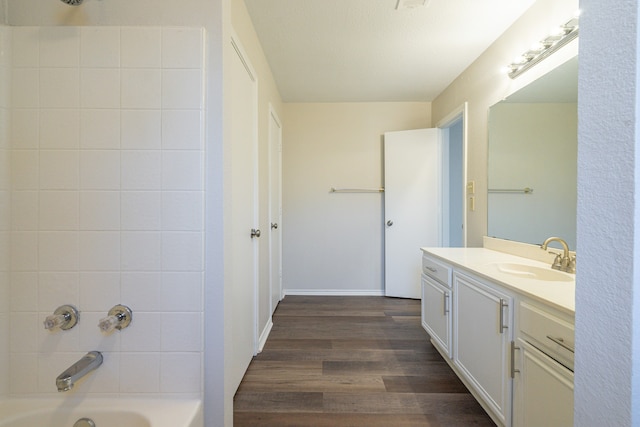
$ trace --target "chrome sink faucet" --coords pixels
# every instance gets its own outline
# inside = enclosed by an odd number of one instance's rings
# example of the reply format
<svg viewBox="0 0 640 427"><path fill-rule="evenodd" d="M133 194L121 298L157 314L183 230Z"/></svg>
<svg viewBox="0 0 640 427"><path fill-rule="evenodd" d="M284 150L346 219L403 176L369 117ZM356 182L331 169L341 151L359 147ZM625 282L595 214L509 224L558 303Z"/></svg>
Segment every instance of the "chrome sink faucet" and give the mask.
<svg viewBox="0 0 640 427"><path fill-rule="evenodd" d="M576 270L576 257L570 255L568 244L562 239L558 237L550 237L545 240L541 246L541 249L546 251L549 243L553 241L559 242L562 246L563 250L563 254L557 254L551 267L554 269L562 271L569 273L575 274Z"/></svg>
<svg viewBox="0 0 640 427"><path fill-rule="evenodd" d="M101 365L103 361L103 357L101 353L96 351L91 351L67 369L56 378L56 385L59 392L63 392L72 389L76 382Z"/></svg>

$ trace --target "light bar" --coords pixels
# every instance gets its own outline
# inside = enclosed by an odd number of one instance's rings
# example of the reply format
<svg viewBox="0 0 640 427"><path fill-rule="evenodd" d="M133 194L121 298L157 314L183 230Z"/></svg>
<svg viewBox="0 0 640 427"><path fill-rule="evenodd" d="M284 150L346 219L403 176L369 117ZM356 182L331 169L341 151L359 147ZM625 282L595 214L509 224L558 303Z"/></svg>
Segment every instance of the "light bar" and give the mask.
<svg viewBox="0 0 640 427"><path fill-rule="evenodd" d="M569 21L561 26L520 56L516 58L507 68L509 77L513 79L544 59L577 37L579 32L579 21L578 17L574 17Z"/></svg>

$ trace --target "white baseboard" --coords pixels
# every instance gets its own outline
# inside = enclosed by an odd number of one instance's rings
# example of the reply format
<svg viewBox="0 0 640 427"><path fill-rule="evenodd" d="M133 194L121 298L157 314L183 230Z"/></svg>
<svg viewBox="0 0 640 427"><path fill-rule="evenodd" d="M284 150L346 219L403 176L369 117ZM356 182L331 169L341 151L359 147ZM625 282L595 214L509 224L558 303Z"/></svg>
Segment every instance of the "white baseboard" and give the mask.
<svg viewBox="0 0 640 427"><path fill-rule="evenodd" d="M263 349L269 335L273 327L273 323L271 318L270 317L265 327L260 336L258 344L258 353L262 352Z"/></svg>
<svg viewBox="0 0 640 427"><path fill-rule="evenodd" d="M385 296L384 290L356 290L334 289L318 290L296 289L283 289L283 295L311 296Z"/></svg>

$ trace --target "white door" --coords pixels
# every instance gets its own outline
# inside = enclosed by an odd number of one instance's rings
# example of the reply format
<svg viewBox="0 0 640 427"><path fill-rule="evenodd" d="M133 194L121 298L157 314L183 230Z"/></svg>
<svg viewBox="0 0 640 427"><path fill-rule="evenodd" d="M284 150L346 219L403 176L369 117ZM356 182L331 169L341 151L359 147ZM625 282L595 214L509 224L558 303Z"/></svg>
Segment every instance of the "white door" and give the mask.
<svg viewBox="0 0 640 427"><path fill-rule="evenodd" d="M252 230L257 228L257 132L257 83L247 59L237 42L232 39L232 63L230 67L230 106L229 119L231 143L231 193L230 200L232 213L230 218L226 218L226 226L231 227L230 251L232 283L229 313L231 317L231 333L232 359L230 363L230 380L236 390L256 350L257 338L256 316L257 254L258 246L256 237L252 237Z"/></svg>
<svg viewBox="0 0 640 427"><path fill-rule="evenodd" d="M384 168L385 250L385 295L389 296L420 299L421 294L420 284L421 270L421 256L420 247L441 246L441 162L439 129L421 129L415 130L384 133Z"/></svg>
<svg viewBox="0 0 640 427"><path fill-rule="evenodd" d="M270 311L272 315L282 296L282 269L281 256L282 250L281 241L282 214L281 191L281 182L282 170L281 166L282 146L282 132L281 123L275 112L270 107L269 128L269 219L270 223L269 238L270 285Z"/></svg>

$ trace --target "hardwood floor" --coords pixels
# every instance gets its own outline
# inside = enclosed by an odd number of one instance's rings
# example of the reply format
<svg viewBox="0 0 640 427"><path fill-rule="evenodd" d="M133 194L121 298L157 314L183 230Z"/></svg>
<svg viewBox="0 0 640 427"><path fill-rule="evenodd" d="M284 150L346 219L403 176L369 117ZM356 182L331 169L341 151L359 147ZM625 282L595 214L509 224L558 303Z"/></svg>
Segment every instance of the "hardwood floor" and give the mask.
<svg viewBox="0 0 640 427"><path fill-rule="evenodd" d="M491 420L428 340L428 336L420 324L420 301L380 297L316 297L288 296L279 304L274 316L274 326L263 351L251 363L234 399L234 427L407 427L422 426L436 427L496 426Z"/></svg>

